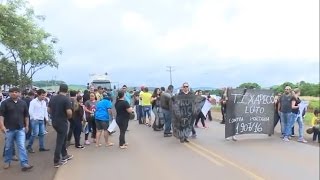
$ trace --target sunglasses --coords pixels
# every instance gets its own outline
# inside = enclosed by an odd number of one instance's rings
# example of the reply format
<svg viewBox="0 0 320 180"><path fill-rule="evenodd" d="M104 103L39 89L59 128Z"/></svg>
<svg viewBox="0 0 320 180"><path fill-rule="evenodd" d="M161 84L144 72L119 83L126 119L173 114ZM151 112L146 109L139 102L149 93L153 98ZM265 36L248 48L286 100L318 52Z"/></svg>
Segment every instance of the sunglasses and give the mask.
<svg viewBox="0 0 320 180"><path fill-rule="evenodd" d="M183 86L184 88L188 88L190 86Z"/></svg>
<svg viewBox="0 0 320 180"><path fill-rule="evenodd" d="M284 89L287 90L292 90L290 89Z"/></svg>

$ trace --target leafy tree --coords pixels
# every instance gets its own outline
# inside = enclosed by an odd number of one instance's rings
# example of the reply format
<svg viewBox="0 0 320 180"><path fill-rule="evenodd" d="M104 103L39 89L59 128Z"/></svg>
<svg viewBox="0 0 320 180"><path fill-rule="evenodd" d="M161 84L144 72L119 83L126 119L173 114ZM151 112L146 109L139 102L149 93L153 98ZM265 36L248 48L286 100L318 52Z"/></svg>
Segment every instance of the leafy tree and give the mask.
<svg viewBox="0 0 320 180"><path fill-rule="evenodd" d="M1 73L0 80L0 84L5 85L17 85L18 83L18 75L17 68L16 68L14 63L4 58L0 59L0 75Z"/></svg>
<svg viewBox="0 0 320 180"><path fill-rule="evenodd" d="M62 51L57 51L54 47L58 40L37 25L37 21L42 21L46 18L42 16L37 16L34 12L32 8L28 7L26 1L20 0L10 0L5 4L0 5L0 44L5 47L5 51L0 53L0 55L12 61L19 72L19 84L21 89L30 84L35 73L47 66L52 67L58 67L58 63L56 60L56 54Z"/></svg>
<svg viewBox="0 0 320 180"><path fill-rule="evenodd" d="M250 83L245 83L241 84L238 88L255 89L261 89L261 86L259 84L255 83L252 83L248 82Z"/></svg>

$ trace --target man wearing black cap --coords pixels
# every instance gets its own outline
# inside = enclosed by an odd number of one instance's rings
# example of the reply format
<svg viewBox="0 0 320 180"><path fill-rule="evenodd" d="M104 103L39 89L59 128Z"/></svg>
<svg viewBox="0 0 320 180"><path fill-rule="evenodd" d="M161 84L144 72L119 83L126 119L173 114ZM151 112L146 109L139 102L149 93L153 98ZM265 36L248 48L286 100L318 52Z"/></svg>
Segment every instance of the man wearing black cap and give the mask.
<svg viewBox="0 0 320 180"><path fill-rule="evenodd" d="M68 119L71 119L72 117L71 103L69 98L66 96L68 91L68 86L65 84L61 84L59 90L59 94L53 97L52 98L49 103L48 108L48 113L50 113L52 118L52 125L55 130L57 134L56 146L54 154L54 167L58 168L62 165L66 164L69 159L70 161L73 157L72 155L68 155L66 147L66 143L68 128ZM62 158L61 160L61 156L62 154Z"/></svg>
<svg viewBox="0 0 320 180"><path fill-rule="evenodd" d="M18 88L14 87L9 90L10 98L2 102L0 109L0 127L1 131L5 134L5 146L4 169L8 169L12 160L13 152L13 145L15 141L19 150L19 154L20 164L22 168L22 171L27 171L33 168L33 166L29 165L27 152L25 146L26 132L28 131L29 123L29 117L27 104L19 98L20 92Z"/></svg>

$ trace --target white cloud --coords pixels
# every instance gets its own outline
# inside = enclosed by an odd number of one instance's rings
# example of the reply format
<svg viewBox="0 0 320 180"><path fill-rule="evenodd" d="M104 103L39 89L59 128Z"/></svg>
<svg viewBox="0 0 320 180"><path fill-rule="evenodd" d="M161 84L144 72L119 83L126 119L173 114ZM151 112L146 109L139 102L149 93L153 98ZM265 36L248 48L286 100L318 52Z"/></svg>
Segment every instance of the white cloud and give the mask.
<svg viewBox="0 0 320 180"><path fill-rule="evenodd" d="M114 1L112 0L72 0L72 2L76 7L86 9L93 9L103 5L112 3Z"/></svg>
<svg viewBox="0 0 320 180"><path fill-rule="evenodd" d="M280 1L274 0L265 1L247 0L222 0L218 1L206 0L194 9L192 21L190 27L178 27L170 30L166 35L159 37L154 43L156 48L163 52L176 52L191 47L202 45L208 46L208 50L217 57L222 58L236 58L242 61L249 62L259 60L266 60L270 61L282 59L285 60L310 59L312 61L318 61L319 57L319 0L313 0L308 1L298 0L284 0Z"/></svg>
<svg viewBox="0 0 320 180"><path fill-rule="evenodd" d="M122 25L125 30L131 32L137 33L141 33L141 35L144 35L149 34L154 32L153 27L151 23L140 14L136 12L126 12L122 17Z"/></svg>

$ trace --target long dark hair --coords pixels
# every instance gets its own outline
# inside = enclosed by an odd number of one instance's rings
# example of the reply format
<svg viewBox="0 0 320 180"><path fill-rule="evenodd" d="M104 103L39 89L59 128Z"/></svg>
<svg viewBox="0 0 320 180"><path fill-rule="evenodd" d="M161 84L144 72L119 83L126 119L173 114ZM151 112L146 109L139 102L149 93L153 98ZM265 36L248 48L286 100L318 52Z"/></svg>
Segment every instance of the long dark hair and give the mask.
<svg viewBox="0 0 320 180"><path fill-rule="evenodd" d="M155 88L152 96L155 97L156 97L158 96L158 92L157 94L158 90L160 90L160 88Z"/></svg>

